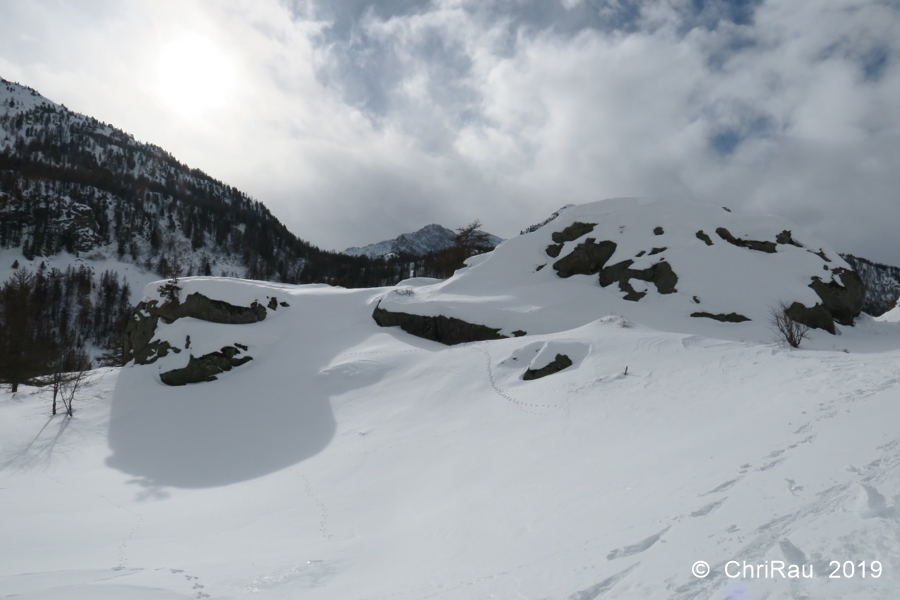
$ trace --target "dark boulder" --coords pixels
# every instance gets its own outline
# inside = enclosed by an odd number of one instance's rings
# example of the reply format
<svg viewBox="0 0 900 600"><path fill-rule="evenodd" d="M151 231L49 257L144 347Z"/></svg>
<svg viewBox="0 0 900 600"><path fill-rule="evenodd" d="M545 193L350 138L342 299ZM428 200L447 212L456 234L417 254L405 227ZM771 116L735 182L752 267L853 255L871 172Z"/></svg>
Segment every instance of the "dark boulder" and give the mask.
<svg viewBox="0 0 900 600"><path fill-rule="evenodd" d="M710 246L714 245L711 239L703 230L696 231L696 237L706 243L706 245Z"/></svg>
<svg viewBox="0 0 900 600"><path fill-rule="evenodd" d="M382 327L398 326L409 334L448 345L453 345L469 342L502 339L507 338L499 333L500 329L494 329L483 325L469 323L462 320L441 315L435 316L425 316L399 312L388 311L380 307L380 303L373 312L373 318L378 325Z"/></svg>
<svg viewBox="0 0 900 600"><path fill-rule="evenodd" d="M249 356L237 357L241 350L234 346L225 346L219 351L197 357L191 356L186 367L162 373L160 377L163 383L172 386L180 386L192 383L208 382L217 380L216 375L246 363L253 359Z"/></svg>
<svg viewBox="0 0 900 600"><path fill-rule="evenodd" d="M830 312L822 304L817 304L811 308L809 308L798 302L794 302L785 310L785 314L795 321L811 328L822 329L832 334L835 334L834 320Z"/></svg>
<svg viewBox="0 0 900 600"><path fill-rule="evenodd" d="M660 294L670 294L677 291L675 287L678 278L667 261L662 261L646 269L639 270L630 268L633 263L633 260L627 260L605 268L600 271L599 281L601 286L605 287L617 282L621 291L626 292L624 300L637 301L644 297L646 292L637 292L630 283L631 278L653 283Z"/></svg>
<svg viewBox="0 0 900 600"><path fill-rule="evenodd" d="M776 243L781 244L788 244L793 245L797 247L804 247L799 242L795 241L792 237L792 232L789 230L785 230L780 233L776 235Z"/></svg>
<svg viewBox="0 0 900 600"><path fill-rule="evenodd" d="M561 371L567 368L573 364L572 360L567 355L561 354L557 354L554 360L543 368L534 370L528 368L523 375L523 380L532 380L541 378Z"/></svg>
<svg viewBox="0 0 900 600"><path fill-rule="evenodd" d="M548 245L545 250L546 254L553 258L558 257L563 247L562 243L554 244Z"/></svg>
<svg viewBox="0 0 900 600"><path fill-rule="evenodd" d="M751 320L748 317L734 312L726 314L721 314L723 313L716 314L705 312L694 312L689 316L694 317L710 318L722 322L739 323Z"/></svg>
<svg viewBox="0 0 900 600"><path fill-rule="evenodd" d="M599 272L615 252L617 245L611 241L603 241L598 244L594 238L588 238L583 242L578 244L572 252L563 258L555 262L553 266L559 277L567 278L577 274L593 275Z"/></svg>
<svg viewBox="0 0 900 600"><path fill-rule="evenodd" d="M575 240L592 231L596 224L594 223L589 223L575 222L570 225L559 232L553 232L551 236L553 241L558 244Z"/></svg>
<svg viewBox="0 0 900 600"><path fill-rule="evenodd" d="M724 240L736 246L769 253L776 253L776 243L768 241L745 240L739 238L735 238L725 227L716 228L716 233Z"/></svg>
<svg viewBox="0 0 900 600"><path fill-rule="evenodd" d="M861 278L856 272L841 268L835 268L832 273L839 276L844 285L833 280L825 283L818 277L813 277L810 286L820 298L824 306L838 323L851 327L854 323L854 318L860 314L866 297L866 290Z"/></svg>

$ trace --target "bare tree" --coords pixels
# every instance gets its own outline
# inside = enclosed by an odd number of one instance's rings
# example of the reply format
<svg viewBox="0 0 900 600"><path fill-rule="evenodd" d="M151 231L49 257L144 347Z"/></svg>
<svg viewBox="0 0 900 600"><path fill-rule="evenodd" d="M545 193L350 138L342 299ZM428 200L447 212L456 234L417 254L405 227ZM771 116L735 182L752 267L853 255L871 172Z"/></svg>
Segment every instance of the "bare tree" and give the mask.
<svg viewBox="0 0 900 600"><path fill-rule="evenodd" d="M455 247L459 249L463 260L480 252L490 249L490 238L488 234L479 230L482 224L479 220L475 220L466 226L457 228L457 233L455 237Z"/></svg>
<svg viewBox="0 0 900 600"><path fill-rule="evenodd" d="M61 390L61 398L68 416L72 417L74 412L73 405L74 399L77 393L86 383L88 372L87 370L81 370L71 373L69 378L65 381Z"/></svg>
<svg viewBox="0 0 900 600"><path fill-rule="evenodd" d="M798 348L802 340L808 338L809 327L794 320L789 314L789 306L785 301L781 301L775 307L770 308L770 322L774 331L780 340L787 342L792 348Z"/></svg>
<svg viewBox="0 0 900 600"><path fill-rule="evenodd" d="M68 415L72 417L73 411L72 404L75 394L81 386L90 367L90 362L86 354L81 346L64 339L59 345L55 357L51 364L51 372L49 376L43 379L42 383L52 391L52 414L57 415L58 400L62 401Z"/></svg>

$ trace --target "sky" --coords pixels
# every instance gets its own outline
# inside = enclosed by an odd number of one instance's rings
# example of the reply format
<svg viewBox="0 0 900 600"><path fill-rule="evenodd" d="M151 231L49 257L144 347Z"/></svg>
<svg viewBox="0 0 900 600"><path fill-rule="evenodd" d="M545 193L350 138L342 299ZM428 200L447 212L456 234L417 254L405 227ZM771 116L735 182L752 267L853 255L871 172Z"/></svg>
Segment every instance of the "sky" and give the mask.
<svg viewBox="0 0 900 600"><path fill-rule="evenodd" d="M779 214L819 236L837 250L900 266L900 0L432 0L145 0L21 1L0 3L0 77L31 86L55 102L119 127L259 199L298 236L326 249L339 250L391 238L435 222L454 229L479 218L487 231L508 238L564 205L621 196L643 196L724 205L736 211Z"/></svg>

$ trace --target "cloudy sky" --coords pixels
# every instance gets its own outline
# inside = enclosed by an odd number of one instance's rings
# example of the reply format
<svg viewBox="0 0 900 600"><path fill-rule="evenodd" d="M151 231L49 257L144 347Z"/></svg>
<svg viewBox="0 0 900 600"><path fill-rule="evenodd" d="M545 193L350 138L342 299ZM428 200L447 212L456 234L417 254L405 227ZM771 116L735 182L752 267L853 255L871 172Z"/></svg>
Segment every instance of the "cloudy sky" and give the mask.
<svg viewBox="0 0 900 600"><path fill-rule="evenodd" d="M35 87L48 98L119 127L261 200L299 236L329 250L370 243L435 222L455 228L479 217L487 230L507 238L563 205L619 196L684 198L743 211L777 213L818 234L838 250L900 265L900 0L330 0L32 0L0 3L0 76Z"/></svg>

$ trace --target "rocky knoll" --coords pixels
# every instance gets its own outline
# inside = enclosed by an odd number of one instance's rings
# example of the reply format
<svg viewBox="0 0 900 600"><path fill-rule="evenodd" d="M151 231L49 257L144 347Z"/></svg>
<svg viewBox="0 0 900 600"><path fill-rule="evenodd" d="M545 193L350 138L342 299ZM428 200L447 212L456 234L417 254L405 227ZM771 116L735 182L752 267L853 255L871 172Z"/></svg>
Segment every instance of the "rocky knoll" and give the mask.
<svg viewBox="0 0 900 600"><path fill-rule="evenodd" d="M792 319L835 335L839 326L852 327L863 306L865 291L861 279L842 259L819 240L780 217L737 214L718 207L675 201L619 198L566 208L542 226L503 243L488 255L474 258L448 281L417 286L415 293L383 295L372 316L380 326L399 326L411 334L448 344L561 331L577 327L611 314L622 315L652 328L771 342L771 308L784 305Z"/></svg>

